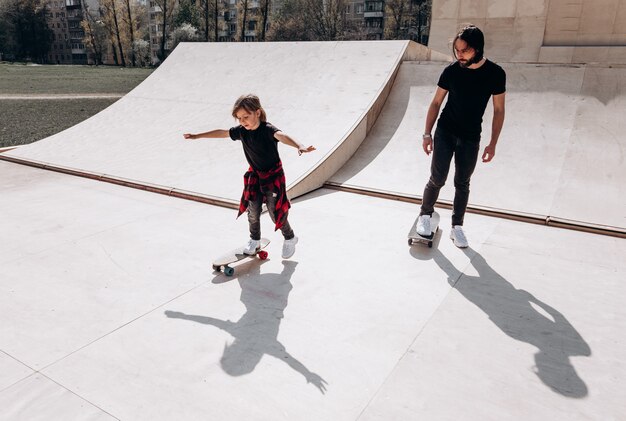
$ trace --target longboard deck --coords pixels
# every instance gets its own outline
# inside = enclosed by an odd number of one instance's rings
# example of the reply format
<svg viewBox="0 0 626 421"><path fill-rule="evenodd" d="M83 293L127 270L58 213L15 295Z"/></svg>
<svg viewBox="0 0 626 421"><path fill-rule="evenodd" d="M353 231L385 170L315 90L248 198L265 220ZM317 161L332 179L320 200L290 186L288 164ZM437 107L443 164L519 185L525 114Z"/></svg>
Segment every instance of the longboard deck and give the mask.
<svg viewBox="0 0 626 421"><path fill-rule="evenodd" d="M408 244L412 245L415 243L423 243L427 244L429 248L432 247L433 242L436 234L439 229L440 216L437 212L433 212L431 219L431 236L423 236L417 233L416 228L417 221L419 217L415 220L408 234Z"/></svg>
<svg viewBox="0 0 626 421"><path fill-rule="evenodd" d="M228 265L230 265L246 258L253 258L258 255L263 261L267 256L267 252L263 251L271 241L266 238L261 238L261 245L259 250L254 254L250 255L243 253L244 247L237 248L218 258L212 263L213 269L217 271L224 269L224 273L230 276L230 275L234 274L234 269Z"/></svg>

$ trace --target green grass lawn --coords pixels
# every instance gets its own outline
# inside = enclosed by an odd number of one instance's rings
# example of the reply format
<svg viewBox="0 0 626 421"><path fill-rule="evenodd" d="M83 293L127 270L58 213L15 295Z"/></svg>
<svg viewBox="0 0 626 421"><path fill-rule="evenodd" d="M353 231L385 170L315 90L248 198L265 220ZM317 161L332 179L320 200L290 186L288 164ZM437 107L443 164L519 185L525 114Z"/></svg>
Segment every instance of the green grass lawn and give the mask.
<svg viewBox="0 0 626 421"><path fill-rule="evenodd" d="M50 65L35 66L31 65L0 63L0 95L12 95L85 94L116 93L122 95L128 92L150 75L153 69L133 68ZM0 99L0 147L20 145L33 142L59 132L80 122L99 112L116 101L115 99L99 99L82 98L78 99L27 99Z"/></svg>
<svg viewBox="0 0 626 421"><path fill-rule="evenodd" d="M0 95L7 94L67 94L78 93L82 94L89 93L127 93L152 73L153 69L137 68L125 68L102 66L42 65L32 65L0 63Z"/></svg>
<svg viewBox="0 0 626 421"><path fill-rule="evenodd" d="M15 146L30 143L44 138L66 129L88 118L114 103L116 99L66 99L64 100L0 100L0 143L0 147Z"/></svg>

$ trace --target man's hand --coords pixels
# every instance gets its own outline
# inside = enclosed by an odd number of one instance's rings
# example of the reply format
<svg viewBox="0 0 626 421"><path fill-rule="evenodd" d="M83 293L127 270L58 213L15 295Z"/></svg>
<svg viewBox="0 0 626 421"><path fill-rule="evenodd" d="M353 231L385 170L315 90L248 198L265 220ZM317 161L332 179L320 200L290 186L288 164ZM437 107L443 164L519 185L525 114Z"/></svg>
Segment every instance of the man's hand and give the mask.
<svg viewBox="0 0 626 421"><path fill-rule="evenodd" d="M188 133L186 133L183 135L185 139L191 139L191 140L195 139L195 135Z"/></svg>
<svg viewBox="0 0 626 421"><path fill-rule="evenodd" d="M482 162L486 163L491 161L495 155L495 151L496 147L495 145L489 144L489 145L485 147L482 157Z"/></svg>
<svg viewBox="0 0 626 421"><path fill-rule="evenodd" d="M301 155L304 153L312 152L313 151L317 149L313 146L303 147L305 146L303 146L298 148L298 154Z"/></svg>
<svg viewBox="0 0 626 421"><path fill-rule="evenodd" d="M429 156L433 149L433 139L429 137L425 137L424 139L423 137L423 148L424 152Z"/></svg>

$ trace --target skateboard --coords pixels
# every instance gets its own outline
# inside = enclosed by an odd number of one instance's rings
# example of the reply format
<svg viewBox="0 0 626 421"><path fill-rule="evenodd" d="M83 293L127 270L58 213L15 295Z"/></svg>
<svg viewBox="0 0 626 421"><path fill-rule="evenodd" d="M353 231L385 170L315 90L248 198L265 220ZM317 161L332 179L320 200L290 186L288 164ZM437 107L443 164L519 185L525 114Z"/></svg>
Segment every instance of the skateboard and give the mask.
<svg viewBox="0 0 626 421"><path fill-rule="evenodd" d="M255 254L249 255L243 253L244 247L241 247L231 251L215 260L212 264L213 269L218 272L223 270L224 274L228 276L232 276L236 270L230 265L246 258L253 258L257 255L262 261L268 258L268 252L264 250L271 241L265 238L261 238L260 243L261 241L260 249Z"/></svg>
<svg viewBox="0 0 626 421"><path fill-rule="evenodd" d="M423 243L427 244L429 248L432 248L433 242L435 235L439 229L440 216L437 212L433 212L431 219L431 236L423 236L417 233L416 228L417 220L419 217L414 222L408 235L408 244L412 245L415 243Z"/></svg>

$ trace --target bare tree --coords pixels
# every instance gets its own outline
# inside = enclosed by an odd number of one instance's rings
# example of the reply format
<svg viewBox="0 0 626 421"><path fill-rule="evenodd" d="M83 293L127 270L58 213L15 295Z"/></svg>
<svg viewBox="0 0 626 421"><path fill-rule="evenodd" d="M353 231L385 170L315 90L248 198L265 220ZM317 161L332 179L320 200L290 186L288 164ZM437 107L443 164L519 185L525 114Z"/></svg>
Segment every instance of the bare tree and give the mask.
<svg viewBox="0 0 626 421"><path fill-rule="evenodd" d="M424 29L428 30L429 26L429 22L431 13L432 2L428 0L412 0L411 2L412 8L411 15L413 19L415 29L412 31L410 31L410 37L414 40L421 43L423 38L423 33Z"/></svg>
<svg viewBox="0 0 626 421"><path fill-rule="evenodd" d="M154 0L155 4L161 9L161 15L162 19L161 24L161 36L159 52L159 58L162 62L166 57L165 47L168 36L168 31L175 7L175 0Z"/></svg>
<svg viewBox="0 0 626 421"><path fill-rule="evenodd" d="M267 34L267 39L271 41L305 41L312 40L309 27L302 12L303 0L283 0L280 9L275 12L272 16L272 23Z"/></svg>
<svg viewBox="0 0 626 421"><path fill-rule="evenodd" d="M29 59L42 63L46 63L48 52L50 51L54 33L47 27L46 16L49 12L46 1L36 0L0 0L0 52L4 53L12 60L25 60Z"/></svg>
<svg viewBox="0 0 626 421"><path fill-rule="evenodd" d="M386 0L386 6L389 25L388 24L385 38L390 39L405 39L408 28L402 26L406 19L408 10L411 6L413 0Z"/></svg>
<svg viewBox="0 0 626 421"><path fill-rule="evenodd" d="M240 0L238 4L238 17L241 16L239 23L241 23L241 30L239 40L241 42L245 42L245 34L246 26L248 18L249 0Z"/></svg>
<svg viewBox="0 0 626 421"><path fill-rule="evenodd" d="M218 0L214 0L214 41L218 43L219 37L219 13L220 9L219 4L220 4ZM208 40L208 28L207 30L207 42ZM207 27L208 25L208 17L207 19Z"/></svg>
<svg viewBox="0 0 626 421"><path fill-rule="evenodd" d="M107 28L112 36L115 40L112 40L114 55L117 65L117 56L115 53L115 41L117 42L117 47L119 50L119 56L121 61L121 65L125 68L126 64L121 37L120 28L117 11L116 0L101 0L101 4L104 11L103 17L105 18Z"/></svg>
<svg viewBox="0 0 626 421"><path fill-rule="evenodd" d="M343 39L345 35L347 27L346 16L346 0L327 0L323 1L317 0L303 0L302 3L303 8L302 12L306 21L309 23L315 39L328 41L333 40Z"/></svg>
<svg viewBox="0 0 626 421"><path fill-rule="evenodd" d="M135 39L134 28L135 24L132 16L130 0L125 0L125 4L127 13L127 23L129 30L131 49L131 62L133 67L137 66L136 65L136 60L135 51L133 47L135 43Z"/></svg>
<svg viewBox="0 0 626 421"><path fill-rule="evenodd" d="M271 0L262 0L261 7L262 24L260 41L265 41L266 35L266 30L267 28L270 11L271 4Z"/></svg>
<svg viewBox="0 0 626 421"><path fill-rule="evenodd" d="M386 31L386 38L391 39L410 39L421 43L424 29L428 27L428 21L430 14L430 2L427 0L387 0L386 4L386 8L389 24Z"/></svg>
<svg viewBox="0 0 626 421"><path fill-rule="evenodd" d="M102 33L103 29L101 24L97 22L85 1L81 0L81 6L84 12L81 25L85 33L85 37L84 41L86 45L90 47L93 53L94 60L94 64L97 65L103 64L103 49L105 40Z"/></svg>
<svg viewBox="0 0 626 421"><path fill-rule="evenodd" d="M219 17L220 13L223 9L223 0L198 0L201 4L200 14L204 28L204 41L208 42L211 41L210 33L213 32L213 41L217 42L219 39Z"/></svg>

